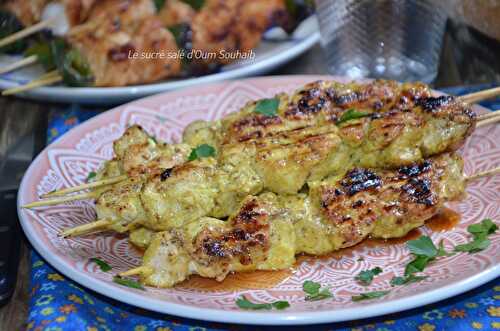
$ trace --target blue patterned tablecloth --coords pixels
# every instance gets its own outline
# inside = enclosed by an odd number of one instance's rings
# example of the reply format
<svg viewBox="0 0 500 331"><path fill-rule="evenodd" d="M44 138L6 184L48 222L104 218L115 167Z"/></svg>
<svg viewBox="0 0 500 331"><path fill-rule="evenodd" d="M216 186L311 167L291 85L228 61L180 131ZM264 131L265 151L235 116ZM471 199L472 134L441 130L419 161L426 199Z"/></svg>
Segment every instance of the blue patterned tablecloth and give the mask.
<svg viewBox="0 0 500 331"><path fill-rule="evenodd" d="M27 323L27 330L44 331L61 331L65 330L78 331L118 330L145 331L171 331L184 330L188 331L257 330L342 330L359 331L363 330L378 331L407 330L430 331L453 330L500 330L500 277L474 290L448 300L408 311L376 318L351 322L314 326L292 327L266 327L240 326L185 319L150 312L115 301L82 287L58 273L33 250L31 256L32 269L31 276L30 311ZM50 115L48 138L49 143L72 127L97 114L97 110L82 110L77 106L73 106L68 109L52 111ZM474 89L461 87L446 90L447 92L458 95L485 88L481 86ZM500 100L482 104L491 109L500 109Z"/></svg>

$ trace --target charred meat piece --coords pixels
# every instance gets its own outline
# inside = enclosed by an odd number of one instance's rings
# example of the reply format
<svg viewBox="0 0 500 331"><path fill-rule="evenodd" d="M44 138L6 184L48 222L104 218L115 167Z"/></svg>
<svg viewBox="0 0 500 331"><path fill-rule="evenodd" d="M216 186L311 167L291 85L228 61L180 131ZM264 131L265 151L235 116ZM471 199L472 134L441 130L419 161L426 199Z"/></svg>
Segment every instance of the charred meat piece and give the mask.
<svg viewBox="0 0 500 331"><path fill-rule="evenodd" d="M276 198L272 196L250 196L242 202L239 210L227 221L210 218L203 218L187 224L182 228L158 233L153 237L151 244L145 252L143 266L145 271L141 276L141 281L146 284L159 287L170 287L186 279L189 275L196 274L201 276L223 280L228 273L238 271L265 270L277 270L291 267L295 260L295 234L292 223L286 218L282 210L275 204Z"/></svg>

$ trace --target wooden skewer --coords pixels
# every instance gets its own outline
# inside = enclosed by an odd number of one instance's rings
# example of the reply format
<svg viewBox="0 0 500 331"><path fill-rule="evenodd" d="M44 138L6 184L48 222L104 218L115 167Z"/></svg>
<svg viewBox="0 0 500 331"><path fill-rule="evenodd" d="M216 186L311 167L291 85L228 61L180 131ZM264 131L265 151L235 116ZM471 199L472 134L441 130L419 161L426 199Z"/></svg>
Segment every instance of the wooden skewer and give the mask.
<svg viewBox="0 0 500 331"><path fill-rule="evenodd" d="M118 274L120 275L118 276L123 277L139 275L145 275L150 274L154 271L153 270L151 267L145 266L140 266Z"/></svg>
<svg viewBox="0 0 500 331"><path fill-rule="evenodd" d="M53 19L49 19L38 23L24 29L4 38L0 40L0 47L1 47L5 46L30 35L42 30L48 27L54 23L55 19L54 17Z"/></svg>
<svg viewBox="0 0 500 331"><path fill-rule="evenodd" d="M97 198L99 196L94 192L89 192L85 193L63 197L59 197L52 199L36 201L26 205L22 206L22 208L32 209L33 208L47 206L56 205L61 204L67 202L79 200L84 200Z"/></svg>
<svg viewBox="0 0 500 331"><path fill-rule="evenodd" d="M88 234L96 231L106 229L110 224L111 226L112 222L108 220L98 220L93 222L85 224L65 230L60 233L60 236L64 238L85 235L83 234Z"/></svg>
<svg viewBox="0 0 500 331"><path fill-rule="evenodd" d="M495 123L500 121L500 116L495 116L497 117L491 117L483 120L476 123L476 128L477 128L490 124Z"/></svg>
<svg viewBox="0 0 500 331"><path fill-rule="evenodd" d="M494 176L498 174L500 174L500 167L498 167L493 169L492 169L481 172L468 176L465 178L466 182L470 182L480 178L492 176Z"/></svg>
<svg viewBox="0 0 500 331"><path fill-rule="evenodd" d="M77 192L85 189L96 188L117 183L127 179L128 178L126 175L119 176L92 182L76 186L52 192L42 195L41 198L46 198L65 195L69 193Z"/></svg>
<svg viewBox="0 0 500 331"><path fill-rule="evenodd" d="M41 87L54 84L55 83L62 81L62 77L58 74L51 74L54 72L50 72L51 75L47 74L38 79L34 80L27 84L17 87L5 90L2 93L3 96L6 96L15 94L23 92L39 87Z"/></svg>
<svg viewBox="0 0 500 331"><path fill-rule="evenodd" d="M500 116L500 111L492 111L478 116L477 115L477 120L480 121L482 121L491 118L495 117Z"/></svg>
<svg viewBox="0 0 500 331"><path fill-rule="evenodd" d="M476 102L499 96L500 94L500 87L495 87L497 88L493 88L473 93L461 96L460 100L467 103L478 103Z"/></svg>
<svg viewBox="0 0 500 331"><path fill-rule="evenodd" d="M59 74L57 70L53 70L48 72L47 72L42 75L35 80L45 79L58 76Z"/></svg>
<svg viewBox="0 0 500 331"><path fill-rule="evenodd" d="M31 55L17 62L11 64L2 68L0 68L0 74L4 74L33 64L37 62L39 58L35 55Z"/></svg>

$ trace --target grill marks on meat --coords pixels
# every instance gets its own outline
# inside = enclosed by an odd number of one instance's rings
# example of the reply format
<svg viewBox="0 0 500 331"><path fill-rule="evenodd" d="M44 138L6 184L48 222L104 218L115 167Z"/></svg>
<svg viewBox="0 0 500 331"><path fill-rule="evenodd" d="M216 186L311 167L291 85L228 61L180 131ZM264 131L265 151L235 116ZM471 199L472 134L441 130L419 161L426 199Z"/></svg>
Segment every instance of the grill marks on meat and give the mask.
<svg viewBox="0 0 500 331"><path fill-rule="evenodd" d="M282 124L282 119L277 116L269 116L257 114L253 114L252 116L248 116L241 119L237 121L231 126L229 130L233 132L229 134L231 135L238 136L237 141L242 142L252 139L256 139L260 138L264 136L266 131L272 126ZM239 133L244 133L240 135Z"/></svg>
<svg viewBox="0 0 500 331"><path fill-rule="evenodd" d="M356 169L349 171L342 181L340 183L344 191L348 196L352 196L359 192L364 191L371 189L380 187L382 184L381 178L369 169Z"/></svg>
<svg viewBox="0 0 500 331"><path fill-rule="evenodd" d="M415 202L419 204L423 204L427 206L432 206L436 204L437 197L432 191L432 181L428 178L419 179L417 178L411 178L408 183L402 186L401 188L404 192L407 198L408 199Z"/></svg>
<svg viewBox="0 0 500 331"><path fill-rule="evenodd" d="M319 86L314 86L314 85L310 88L306 88L298 92L299 100L295 103L290 103L285 113L285 117L298 119L304 117L315 114L323 110L329 103L329 99L328 90L320 89Z"/></svg>
<svg viewBox="0 0 500 331"><path fill-rule="evenodd" d="M337 226L344 239L344 245L359 242L370 233L369 229L380 217L392 217L397 220L396 224L402 225L406 221L405 216L410 215L416 218L420 217L424 218L432 216L443 202L439 198L438 193L443 174L448 165L445 157L441 160L427 160L423 162L400 168L394 171L375 171L367 169L355 169L349 172L341 179L332 184L321 184L320 189L320 206L321 214L328 223Z"/></svg>
<svg viewBox="0 0 500 331"><path fill-rule="evenodd" d="M230 219L230 230L217 230L215 231L208 229L203 230L195 239L194 247L198 247L194 255L199 262L219 263L226 264L230 263L232 259L236 259L243 265L248 265L253 263L252 251L256 249L259 250L259 255L265 252L269 246L269 219L270 215L256 198L252 197L246 201L235 216Z"/></svg>
<svg viewBox="0 0 500 331"><path fill-rule="evenodd" d="M423 173L430 171L431 169L432 163L428 160L426 160L421 163L415 164L408 166L399 167L398 172L401 176L410 177L414 177L422 174Z"/></svg>
<svg viewBox="0 0 500 331"><path fill-rule="evenodd" d="M421 98L416 101L416 105L421 106L425 111L434 113L438 111L439 111L440 108L447 106L454 101L455 98L451 96L440 96L438 97L431 97Z"/></svg>
<svg viewBox="0 0 500 331"><path fill-rule="evenodd" d="M422 128L428 122L438 118L447 117L451 125L466 124L472 128L475 120L475 116L470 107L453 97L432 97L430 91L426 85L418 83L400 85L391 81L378 80L365 84L343 84L335 82L319 81L308 84L290 96L282 95L277 96L281 101L277 116L267 116L253 112L256 102L247 104L244 111L233 119L229 119L228 129L225 133L223 144L230 142L240 142L272 136L279 132L323 125L334 125L350 108L371 115L351 122L345 122L340 129L340 134L357 144L368 139L375 139L380 143L380 147L387 146L404 133L406 129Z"/></svg>

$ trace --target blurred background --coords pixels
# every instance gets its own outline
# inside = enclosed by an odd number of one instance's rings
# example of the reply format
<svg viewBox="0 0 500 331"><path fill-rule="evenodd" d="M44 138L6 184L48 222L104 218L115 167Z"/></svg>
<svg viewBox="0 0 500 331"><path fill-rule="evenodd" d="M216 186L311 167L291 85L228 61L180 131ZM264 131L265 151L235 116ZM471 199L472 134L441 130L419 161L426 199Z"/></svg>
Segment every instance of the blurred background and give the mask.
<svg viewBox="0 0 500 331"><path fill-rule="evenodd" d="M499 85L500 81L500 0L453 0L433 1L395 0L391 1L337 0L318 0L317 4L322 40L297 58L269 72L270 75L313 74L327 74L348 75L354 78L367 77L391 78L401 80L424 80L436 88L454 94L460 94ZM44 101L30 101L15 97L0 97L0 190L16 190L25 170L35 155L48 143L75 125L111 107L94 107L75 104L56 104ZM0 310L0 330L20 330L28 315L29 285L28 245L20 233L16 232L14 250L20 253L20 268L15 280L16 288L11 302ZM493 100L483 104L493 109L500 109L500 102Z"/></svg>

